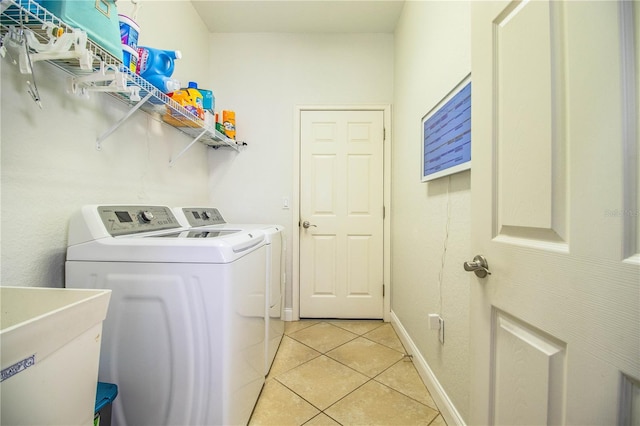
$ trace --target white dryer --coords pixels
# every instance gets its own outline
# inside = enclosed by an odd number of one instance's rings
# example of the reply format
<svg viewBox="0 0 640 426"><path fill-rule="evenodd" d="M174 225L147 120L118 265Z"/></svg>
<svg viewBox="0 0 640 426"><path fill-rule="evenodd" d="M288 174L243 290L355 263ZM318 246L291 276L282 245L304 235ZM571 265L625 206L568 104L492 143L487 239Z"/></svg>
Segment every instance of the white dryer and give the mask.
<svg viewBox="0 0 640 426"><path fill-rule="evenodd" d="M211 207L178 207L173 209L175 216L182 225L193 229L230 230L241 230L245 231L258 230L265 233L267 247L265 301L265 376L268 374L283 336L284 332L284 324L283 319L285 271L284 264L285 260L284 227L280 225L260 224L243 224L227 223L218 209Z"/></svg>
<svg viewBox="0 0 640 426"><path fill-rule="evenodd" d="M120 426L159 425L232 425L247 424L264 382L264 353L266 249L264 233L259 230L196 230L182 227L168 206L84 206L70 221L65 283L69 288L107 288L112 290L112 299L103 328L99 380L117 384L120 393L113 405L113 423Z"/></svg>

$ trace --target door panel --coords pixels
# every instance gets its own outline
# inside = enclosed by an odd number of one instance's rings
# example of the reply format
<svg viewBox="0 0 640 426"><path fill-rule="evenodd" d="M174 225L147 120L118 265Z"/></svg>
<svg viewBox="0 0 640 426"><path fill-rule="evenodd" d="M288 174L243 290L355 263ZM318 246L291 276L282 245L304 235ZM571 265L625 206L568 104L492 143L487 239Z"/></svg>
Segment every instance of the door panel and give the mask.
<svg viewBox="0 0 640 426"><path fill-rule="evenodd" d="M560 36L563 27L558 21L558 7L542 2L514 3L508 5L494 22L495 56L491 65L495 80L494 103L498 109L494 117L496 162L495 179L497 205L494 209L494 236L506 242L533 247L543 245L566 251L566 177L564 123L562 111L564 87L558 60L552 61L562 51Z"/></svg>
<svg viewBox="0 0 640 426"><path fill-rule="evenodd" d="M371 194L366 190L361 190L368 187L368 183L371 179L372 163L371 165L372 158L368 155L350 155L348 158L348 184L347 203L348 201L347 211L350 216L359 215L371 215L372 211L371 198Z"/></svg>
<svg viewBox="0 0 640 426"><path fill-rule="evenodd" d="M628 206L625 210L629 213L625 217L625 235L629 235L628 240L632 242L635 234L635 243L627 243L626 256L634 256L636 262L640 264L640 135L640 121L637 117L640 113L640 55L638 51L640 47L640 6L635 2L624 2L621 14L628 17L625 21L625 37L623 41L625 50L636 51L635 64L632 60L625 69L624 78L625 93L634 93L633 89L634 85L636 96L634 101L633 96L629 96L625 111L628 133L626 145L629 159L625 164L625 182L626 186L625 197ZM636 407L639 415L635 418L640 420L640 395ZM632 214L635 210L635 222ZM635 150L635 162L633 154ZM634 118L635 120L635 132L634 129ZM635 232L632 231L635 225Z"/></svg>
<svg viewBox="0 0 640 426"><path fill-rule="evenodd" d="M310 209L313 215L336 215L337 192L335 186L337 182L336 173L336 155L318 155L313 157L311 168L311 178L313 183L310 187L312 199Z"/></svg>
<svg viewBox="0 0 640 426"><path fill-rule="evenodd" d="M550 336L500 311L495 311L493 329L495 329L493 373L492 381L495 404L495 424L508 425L526 425L561 424L563 409L561 402L564 388L566 345Z"/></svg>
<svg viewBox="0 0 640 426"><path fill-rule="evenodd" d="M640 6L637 1L620 2L620 14L622 18L621 29L621 40L623 52L635 52L635 59L633 53L625 55L628 59L622 63L622 89L624 94L623 119L623 131L625 135L624 158L624 205L621 211L608 211L608 215L621 215L624 222L624 235L625 241L624 256L636 263L640 263L640 210L640 174L638 170L640 163L640 149L639 144L640 122L637 118L640 113L640 54L637 53L640 48Z"/></svg>
<svg viewBox="0 0 640 426"><path fill-rule="evenodd" d="M337 242L335 236L318 235L314 235L312 243L312 255L313 263L309 265L313 268L311 272L313 287L312 294L316 297L326 296L337 297L336 287L337 288L336 264L334 254L337 250Z"/></svg>
<svg viewBox="0 0 640 426"><path fill-rule="evenodd" d="M369 274L370 270L369 263L371 258L370 254L371 250L372 240L371 236L350 235L347 239L347 253L348 261L347 266L348 270L347 275L347 295L352 297L355 296L371 296L371 280Z"/></svg>
<svg viewBox="0 0 640 426"><path fill-rule="evenodd" d="M301 136L300 219L311 223L308 228L300 227L300 317L361 318L383 318L383 111L302 111L301 116Z"/></svg>
<svg viewBox="0 0 640 426"><path fill-rule="evenodd" d="M552 164L551 112L550 52L549 9L545 3L532 2L525 6L521 4L499 17L495 24L496 55L493 70L496 76L496 102L498 109L496 117L498 154L498 214L499 226L523 227L535 229L550 229L552 222L551 214L552 194L551 168ZM522 60L525 54L528 60Z"/></svg>
<svg viewBox="0 0 640 426"><path fill-rule="evenodd" d="M632 397L625 397L620 385L625 377L636 384L640 376L640 268L636 256L638 246L628 241L635 239L638 210L637 143L637 69L624 73L625 63L637 64L637 47L625 48L625 33L637 34L635 19L628 20L623 11L631 2L538 1L472 2L472 158L472 253L486 256L491 273L486 279L471 277L471 424L619 424L623 414L633 411Z"/></svg>

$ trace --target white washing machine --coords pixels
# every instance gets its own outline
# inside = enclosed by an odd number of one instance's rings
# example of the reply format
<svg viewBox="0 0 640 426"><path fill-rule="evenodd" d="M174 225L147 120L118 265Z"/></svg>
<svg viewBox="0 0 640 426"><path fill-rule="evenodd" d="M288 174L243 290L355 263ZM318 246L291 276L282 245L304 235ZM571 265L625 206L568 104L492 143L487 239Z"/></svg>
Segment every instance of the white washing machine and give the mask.
<svg viewBox="0 0 640 426"><path fill-rule="evenodd" d="M113 404L113 423L120 426L161 425L234 425L247 424L264 382L266 245L264 233L259 230L196 230L182 227L168 206L99 206L84 206L70 221L65 286L72 288L106 288L112 290L112 299L103 328L99 380L119 385L119 394Z"/></svg>
<svg viewBox="0 0 640 426"><path fill-rule="evenodd" d="M267 246L266 274L265 301L265 376L268 374L283 336L284 332L284 324L283 317L285 273L284 263L285 259L284 251L284 227L279 225L259 224L243 224L227 223L218 209L211 207L178 207L173 209L175 216L182 225L193 229L232 230L241 230L245 231L258 230L264 232Z"/></svg>

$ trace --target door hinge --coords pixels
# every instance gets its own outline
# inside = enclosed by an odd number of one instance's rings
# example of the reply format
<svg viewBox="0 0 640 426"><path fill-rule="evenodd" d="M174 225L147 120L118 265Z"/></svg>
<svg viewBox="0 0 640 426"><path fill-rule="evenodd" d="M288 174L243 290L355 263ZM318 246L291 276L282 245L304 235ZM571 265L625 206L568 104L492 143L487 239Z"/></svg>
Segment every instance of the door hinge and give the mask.
<svg viewBox="0 0 640 426"><path fill-rule="evenodd" d="M387 218L386 217L386 206L383 206L383 219Z"/></svg>
<svg viewBox="0 0 640 426"><path fill-rule="evenodd" d="M385 287L383 283L382 290L382 295L384 299L385 296Z"/></svg>
<svg viewBox="0 0 640 426"><path fill-rule="evenodd" d="M383 141L387 140L386 139L386 129L387 128L383 127Z"/></svg>

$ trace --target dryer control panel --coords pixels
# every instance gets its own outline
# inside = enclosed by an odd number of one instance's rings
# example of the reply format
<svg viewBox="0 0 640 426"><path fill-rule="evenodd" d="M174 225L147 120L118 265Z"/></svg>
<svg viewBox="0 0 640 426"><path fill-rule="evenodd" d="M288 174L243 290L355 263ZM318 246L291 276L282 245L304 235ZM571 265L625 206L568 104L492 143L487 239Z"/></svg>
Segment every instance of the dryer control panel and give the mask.
<svg viewBox="0 0 640 426"><path fill-rule="evenodd" d="M166 230L181 227L170 208L166 206L156 206L143 205L139 206L98 206L98 213L107 231L113 236L126 235L145 232Z"/></svg>
<svg viewBox="0 0 640 426"><path fill-rule="evenodd" d="M197 207L193 208L183 208L182 210L191 227L197 227L209 225L217 225L226 223L218 209L209 207Z"/></svg>

